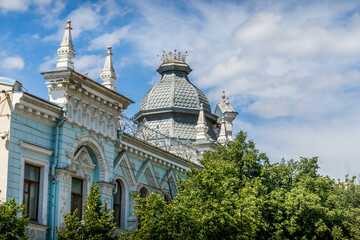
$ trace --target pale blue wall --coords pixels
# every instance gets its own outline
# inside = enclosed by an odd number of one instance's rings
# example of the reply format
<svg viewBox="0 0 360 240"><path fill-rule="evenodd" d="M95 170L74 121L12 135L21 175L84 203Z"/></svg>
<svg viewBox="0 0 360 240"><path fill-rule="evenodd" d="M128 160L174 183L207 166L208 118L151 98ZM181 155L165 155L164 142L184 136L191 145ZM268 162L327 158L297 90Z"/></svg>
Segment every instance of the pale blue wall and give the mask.
<svg viewBox="0 0 360 240"><path fill-rule="evenodd" d="M41 159L46 160L50 162L51 157L45 157L45 156L22 150L19 142L24 141L49 149L54 149L54 128L49 126L24 117L20 116L16 114L12 114L11 118L9 150L9 169L8 180L7 199L15 199L18 204L23 201L19 199L20 183L23 179L20 179L20 159L21 153Z"/></svg>

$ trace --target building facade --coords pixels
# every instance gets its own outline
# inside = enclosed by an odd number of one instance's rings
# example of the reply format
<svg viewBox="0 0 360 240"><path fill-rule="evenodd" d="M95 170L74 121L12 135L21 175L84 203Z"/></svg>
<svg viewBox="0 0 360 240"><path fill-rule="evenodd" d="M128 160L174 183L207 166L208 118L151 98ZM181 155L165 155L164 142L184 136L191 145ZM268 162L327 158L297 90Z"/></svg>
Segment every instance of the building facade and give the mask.
<svg viewBox="0 0 360 240"><path fill-rule="evenodd" d="M59 59L55 70L42 73L48 88L48 100L42 99L24 91L20 82L0 82L0 191L0 197L2 201L13 199L19 204L24 204L30 221L28 227L29 239L56 239L55 227L62 229L64 221L64 214L77 208L81 216L84 201L91 185L96 181L99 186L102 200L114 209L115 219L118 229L135 229L137 225L137 218L133 213L135 202L131 193L136 193L146 197L151 191L167 197L175 197L177 191L176 186L179 178L186 178L185 172L192 167L201 168L197 160L205 150L214 150L217 144L225 144L232 140L232 122L237 114L225 98L217 106L213 114L208 100L201 90L191 84L187 76L191 70L185 61L185 55L176 52L163 55L163 62L158 70L163 78L144 97L134 121L125 117L124 112L133 101L118 93L114 84L117 78L113 67L111 47L107 50L103 71L100 76L103 82L101 84L75 71L72 59L75 55L71 34L71 22L67 21L64 36L58 51Z"/></svg>

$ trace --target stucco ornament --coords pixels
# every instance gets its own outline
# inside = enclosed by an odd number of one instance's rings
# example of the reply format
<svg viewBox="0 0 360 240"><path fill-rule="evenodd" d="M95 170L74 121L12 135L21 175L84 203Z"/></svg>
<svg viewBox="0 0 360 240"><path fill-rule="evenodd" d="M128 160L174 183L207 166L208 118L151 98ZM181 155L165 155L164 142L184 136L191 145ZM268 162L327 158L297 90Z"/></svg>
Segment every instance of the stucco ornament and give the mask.
<svg viewBox="0 0 360 240"><path fill-rule="evenodd" d="M106 157L103 144L94 137L90 135L83 135L76 140L71 149L67 151L68 157L70 154L70 164L68 169L73 171L77 171L80 176L87 178L87 175L92 173L91 172L95 167L87 150L86 146L92 149L99 164L100 173L100 177L99 181L105 182L109 182L109 174L110 166L106 159Z"/></svg>

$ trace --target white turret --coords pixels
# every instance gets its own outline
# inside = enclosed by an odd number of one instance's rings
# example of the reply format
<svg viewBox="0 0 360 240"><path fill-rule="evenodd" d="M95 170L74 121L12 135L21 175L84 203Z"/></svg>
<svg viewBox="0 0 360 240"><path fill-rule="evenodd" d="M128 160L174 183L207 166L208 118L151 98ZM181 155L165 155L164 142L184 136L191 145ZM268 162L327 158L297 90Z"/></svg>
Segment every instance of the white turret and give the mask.
<svg viewBox="0 0 360 240"><path fill-rule="evenodd" d="M107 55L106 57L104 66L102 74L100 76L104 83L101 84L114 91L116 91L116 87L114 84L114 83L117 78L113 65L112 58L111 46L110 46L107 48L108 50L106 54Z"/></svg>
<svg viewBox="0 0 360 240"><path fill-rule="evenodd" d="M226 126L225 117L222 117L221 123L221 127L219 136L217 140L219 144L224 145L228 143L229 141L229 140L226 133Z"/></svg>
<svg viewBox="0 0 360 240"><path fill-rule="evenodd" d="M208 130L208 126L206 125L206 121L205 119L203 103L202 104L201 102L200 107L199 115L196 128L197 133L196 137L196 141L202 140L203 141L208 139L208 135L207 134Z"/></svg>
<svg viewBox="0 0 360 240"><path fill-rule="evenodd" d="M232 136L232 128L233 124L232 123L233 121L236 117L238 113L236 112L235 112L234 108L230 105L228 97L227 99L224 90L222 96L222 100L221 102L217 104L215 111L215 115L219 116L218 117L218 121L221 121L222 124L222 119L224 118L226 127L225 125L226 130L225 133L228 140L229 141L233 141Z"/></svg>
<svg viewBox="0 0 360 240"><path fill-rule="evenodd" d="M68 69L74 70L74 63L70 60L75 57L75 53L72 41L71 30L72 30L71 25L71 21L67 19L67 24L65 28L65 31L61 45L57 52L60 59L58 61L56 66L56 70L70 70Z"/></svg>

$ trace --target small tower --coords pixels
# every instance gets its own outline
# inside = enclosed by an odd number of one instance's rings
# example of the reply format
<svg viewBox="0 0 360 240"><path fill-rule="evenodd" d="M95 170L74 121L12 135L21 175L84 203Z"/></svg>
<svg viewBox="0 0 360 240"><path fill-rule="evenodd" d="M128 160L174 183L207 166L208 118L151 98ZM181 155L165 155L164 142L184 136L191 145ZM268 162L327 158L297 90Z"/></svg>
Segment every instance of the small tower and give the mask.
<svg viewBox="0 0 360 240"><path fill-rule="evenodd" d="M56 70L70 70L68 69L74 70L74 63L70 60L75 57L75 53L72 41L71 30L72 30L71 25L71 21L67 19L67 24L65 28L65 31L61 45L57 52L60 59L57 61Z"/></svg>
<svg viewBox="0 0 360 240"><path fill-rule="evenodd" d="M217 104L215 111L215 115L218 116L218 120L222 125L222 120L224 117L225 123L225 133L228 140L229 141L233 141L232 136L232 129L233 125L232 123L238 114L230 104L228 98L226 98L225 92L224 90L222 96L222 100L221 102ZM221 128L223 128L222 126L221 124Z"/></svg>
<svg viewBox="0 0 360 240"><path fill-rule="evenodd" d="M113 65L112 58L111 46L108 46L108 50L106 54L107 55L106 57L104 66L102 74L100 76L104 83L102 83L102 85L114 91L116 91L116 87L117 88L114 84L114 83L117 78Z"/></svg>
<svg viewBox="0 0 360 240"><path fill-rule="evenodd" d="M222 117L221 123L221 127L219 136L217 140L219 144L224 145L228 143L229 141L228 137L226 133L226 126L225 117Z"/></svg>
<svg viewBox="0 0 360 240"><path fill-rule="evenodd" d="M196 127L197 134L196 137L196 141L202 140L203 141L207 140L208 138L207 132L208 130L208 126L206 125L206 121L205 119L203 103L202 104L201 102L200 107L199 115Z"/></svg>

